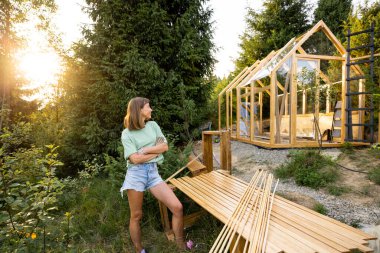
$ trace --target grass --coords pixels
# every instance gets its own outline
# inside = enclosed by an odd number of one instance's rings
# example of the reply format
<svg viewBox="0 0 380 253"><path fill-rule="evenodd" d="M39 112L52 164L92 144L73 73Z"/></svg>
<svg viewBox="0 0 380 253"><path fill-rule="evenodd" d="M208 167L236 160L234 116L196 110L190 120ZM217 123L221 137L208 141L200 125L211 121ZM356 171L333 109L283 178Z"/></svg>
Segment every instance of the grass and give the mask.
<svg viewBox="0 0 380 253"><path fill-rule="evenodd" d="M338 186L330 184L330 185L327 186L327 191L332 195L336 196L340 196L345 193L347 193L351 190L347 187L343 186Z"/></svg>
<svg viewBox="0 0 380 253"><path fill-rule="evenodd" d="M327 186L329 183L333 183L337 180L339 175L338 170L334 161L330 157L324 156L315 150L303 150L291 153L291 158L289 162L280 166L280 167L275 170L275 175L279 178L288 178L293 177L298 185L307 186L316 189Z"/></svg>
<svg viewBox="0 0 380 253"><path fill-rule="evenodd" d="M380 166L376 167L369 171L368 178L372 181L378 185L380 185Z"/></svg>
<svg viewBox="0 0 380 253"><path fill-rule="evenodd" d="M313 210L321 214L326 215L327 215L328 211L323 204L319 203L316 203L313 208Z"/></svg>

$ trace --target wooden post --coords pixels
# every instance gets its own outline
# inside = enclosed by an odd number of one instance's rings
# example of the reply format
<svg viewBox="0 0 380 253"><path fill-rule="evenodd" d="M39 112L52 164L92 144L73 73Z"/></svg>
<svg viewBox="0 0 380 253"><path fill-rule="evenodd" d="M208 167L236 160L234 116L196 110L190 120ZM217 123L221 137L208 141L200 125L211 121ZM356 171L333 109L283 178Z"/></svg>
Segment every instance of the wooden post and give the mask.
<svg viewBox="0 0 380 253"><path fill-rule="evenodd" d="M360 108L364 108L365 106L365 96L366 95L362 94L357 98L359 99L358 103L358 107ZM365 120L365 115L364 111L360 110L359 111L359 117L358 122L359 124L363 124ZM364 140L364 126L359 126L358 137L358 139ZM363 92L365 91L365 87L363 81L363 79L360 79L359 82L359 92Z"/></svg>
<svg viewBox="0 0 380 253"><path fill-rule="evenodd" d="M286 89L284 94L285 98L285 111L284 115L288 115L289 113L288 114L289 100L289 94L287 90Z"/></svg>
<svg viewBox="0 0 380 253"><path fill-rule="evenodd" d="M307 97L306 90L304 87L303 89L302 96L303 94L302 101L302 114L306 114L306 103L307 105L306 101Z"/></svg>
<svg viewBox="0 0 380 253"><path fill-rule="evenodd" d="M241 91L240 87L237 87L236 90L237 94L236 109L236 137L239 138L240 136L240 117L241 117L240 113L241 97Z"/></svg>
<svg viewBox="0 0 380 253"><path fill-rule="evenodd" d="M291 78L290 101L291 105L290 112L290 121L289 119L290 127L289 125L290 133L290 143L293 145L297 144L296 143L296 128L297 108L297 82L296 78L297 64L297 60L295 56L293 54L292 63L292 74Z"/></svg>
<svg viewBox="0 0 380 253"><path fill-rule="evenodd" d="M255 117L254 110L255 104L255 100L254 95L255 97L254 88L254 82L251 83L250 98L251 96L250 103L251 107L250 108L250 140L253 141L254 139L255 132L254 125Z"/></svg>
<svg viewBox="0 0 380 253"><path fill-rule="evenodd" d="M259 100L260 112L259 127L259 134L262 135L263 133L263 92L260 92L259 95Z"/></svg>
<svg viewBox="0 0 380 253"><path fill-rule="evenodd" d="M316 81L316 85L317 89L315 95L315 103L314 114L316 118L316 123L318 126L318 130L319 128L319 113L320 101L319 103L320 95L320 85L319 87L320 81L317 75L318 71L319 73L320 65L320 60L318 60L317 63ZM319 132L317 132L317 128L315 125L315 134L314 139L318 141L319 137Z"/></svg>
<svg viewBox="0 0 380 253"><path fill-rule="evenodd" d="M341 109L341 143L343 143L345 142L346 132L346 125L345 127L346 121L346 94L347 90L346 75L346 67L347 61L346 59L343 63L342 61L342 89L341 98L342 102Z"/></svg>
<svg viewBox="0 0 380 253"><path fill-rule="evenodd" d="M231 90L230 95L230 129L232 129L233 125L233 90Z"/></svg>
<svg viewBox="0 0 380 253"><path fill-rule="evenodd" d="M281 137L280 133L281 127L280 116L281 118L279 107L279 103L278 98L279 100L278 93L278 85L276 85L275 88L275 122L276 130L275 139L275 143L281 143ZM274 72L274 76L276 80L276 83L278 83L277 78L277 74L278 73Z"/></svg>
<svg viewBox="0 0 380 253"><path fill-rule="evenodd" d="M330 106L331 108L330 103L330 95L331 91L330 93L331 85L329 84L327 85L326 96L326 113L330 113Z"/></svg>
<svg viewBox="0 0 380 253"><path fill-rule="evenodd" d="M221 138L220 145L220 169L225 170L229 172L230 175L231 173L231 157L230 138L230 131L221 131L220 134L220 140Z"/></svg>
<svg viewBox="0 0 380 253"><path fill-rule="evenodd" d="M221 97L222 96L218 95L218 129L220 132L221 128Z"/></svg>
<svg viewBox="0 0 380 253"><path fill-rule="evenodd" d="M213 171L213 159L212 140L212 135L208 134L207 135L204 131L202 134L202 141L203 159L204 165L205 165L208 171L209 172Z"/></svg>
<svg viewBox="0 0 380 253"><path fill-rule="evenodd" d="M271 92L270 99L270 144L273 145L275 144L275 121L276 117L275 119L276 94L276 75L275 77L276 72L272 72L270 78L270 94Z"/></svg>
<svg viewBox="0 0 380 253"><path fill-rule="evenodd" d="M229 127L229 107L230 97L229 92L226 92L226 129L230 128Z"/></svg>

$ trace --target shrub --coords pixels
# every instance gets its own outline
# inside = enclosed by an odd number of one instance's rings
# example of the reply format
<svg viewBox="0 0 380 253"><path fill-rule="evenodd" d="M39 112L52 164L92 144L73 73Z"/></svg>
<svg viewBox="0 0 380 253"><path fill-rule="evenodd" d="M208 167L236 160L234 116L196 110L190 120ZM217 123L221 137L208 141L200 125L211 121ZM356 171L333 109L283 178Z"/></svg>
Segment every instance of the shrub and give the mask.
<svg viewBox="0 0 380 253"><path fill-rule="evenodd" d="M291 156L291 160L287 163L282 165L275 171L275 175L279 178L285 178L294 177L297 184L299 185L308 186L316 189L322 187L326 186L328 183L335 182L338 177L338 171L335 162L331 160L331 158L322 155L317 151L311 150L301 151L292 152Z"/></svg>
<svg viewBox="0 0 380 253"><path fill-rule="evenodd" d="M373 168L373 169L369 171L368 178L375 183L379 185L380 185L380 167L377 167Z"/></svg>

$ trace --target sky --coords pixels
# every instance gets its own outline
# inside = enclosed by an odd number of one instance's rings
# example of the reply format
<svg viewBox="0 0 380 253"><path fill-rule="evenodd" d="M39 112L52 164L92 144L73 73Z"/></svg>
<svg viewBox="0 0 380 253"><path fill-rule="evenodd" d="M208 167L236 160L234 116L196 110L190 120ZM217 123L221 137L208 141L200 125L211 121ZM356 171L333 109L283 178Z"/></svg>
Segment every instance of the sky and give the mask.
<svg viewBox="0 0 380 253"><path fill-rule="evenodd" d="M239 47L240 37L246 28L245 19L248 7L258 10L262 9L262 4L263 0L210 0L208 5L215 11L212 18L214 31L214 43L218 49L215 55L217 62L214 69L214 74L221 78L228 75L234 68L234 61L239 55ZM73 42L81 38L80 28L85 24L90 22L87 16L81 11L81 7L85 6L85 0L56 0L58 7L57 15L54 20L58 29L62 34L63 43L67 47ZM353 0L354 6L365 1L363 0ZM308 2L315 5L318 0L309 0Z"/></svg>

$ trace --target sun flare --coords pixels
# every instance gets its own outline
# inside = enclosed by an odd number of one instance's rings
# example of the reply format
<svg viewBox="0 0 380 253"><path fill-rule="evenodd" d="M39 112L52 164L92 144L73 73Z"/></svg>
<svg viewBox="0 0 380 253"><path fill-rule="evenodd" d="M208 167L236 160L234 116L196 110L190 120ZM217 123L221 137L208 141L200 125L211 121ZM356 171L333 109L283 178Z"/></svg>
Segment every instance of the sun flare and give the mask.
<svg viewBox="0 0 380 253"><path fill-rule="evenodd" d="M32 51L26 50L20 53L18 59L18 67L19 75L26 81L26 85L23 86L24 89L33 90L38 90L34 95L27 98L29 100L35 100L33 99L43 100L48 99L49 95L53 94L54 90L58 81L59 75L62 70L61 60L57 54L53 51Z"/></svg>

